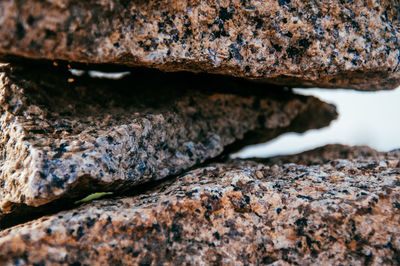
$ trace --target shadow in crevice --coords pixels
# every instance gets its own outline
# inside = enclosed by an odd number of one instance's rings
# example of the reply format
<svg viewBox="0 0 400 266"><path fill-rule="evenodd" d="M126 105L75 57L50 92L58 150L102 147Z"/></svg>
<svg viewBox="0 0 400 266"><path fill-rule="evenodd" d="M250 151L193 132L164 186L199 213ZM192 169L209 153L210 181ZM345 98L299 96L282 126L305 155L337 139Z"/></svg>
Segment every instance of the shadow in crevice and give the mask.
<svg viewBox="0 0 400 266"><path fill-rule="evenodd" d="M252 131L246 133L243 139L238 140L225 148L222 157L228 156L239 151L247 146L266 142L276 138L281 135L289 132L302 133L312 129L320 129L329 126L331 122L337 118L338 114L334 105L318 101L314 101L312 104L307 106L306 110L298 115L287 127L270 129L260 129Z"/></svg>
<svg viewBox="0 0 400 266"><path fill-rule="evenodd" d="M65 138L57 131L67 131L69 135L77 135L91 123L95 123L97 127L106 120L106 114L112 114L115 118L114 123L125 124L133 119L125 113L155 113L170 109L176 100L194 91L201 92L199 98L217 93L224 94L234 94L239 96L255 98L254 106L237 109L244 110L258 110L259 98L265 97L279 102L279 106L284 106L288 101L295 99L307 106L306 110L301 112L288 127L279 127L277 122L277 129L260 129L246 133L243 139L232 144L226 148L223 155L213 159L208 159L203 163L173 171L163 180L151 181L147 180L145 184L135 184L134 188L131 181L120 181L107 183L101 182L94 177L87 175L78 177L79 182L69 187L63 196L51 202L38 207L33 207L18 203L11 206L12 210L6 214L0 214L0 230L64 210L72 209L79 206L73 203L89 194L100 191L113 191L113 195L107 197L129 196L145 193L161 183L167 185L183 172L217 162L223 162L230 153L250 144L262 142L289 131L301 132L311 128L318 128L328 125L337 115L334 107L319 101L315 98L293 94L290 90L266 84L251 82L241 79L215 75L184 73L165 73L161 71L141 68L129 69L131 74L118 80L92 78L88 75L74 76L68 71L69 67L67 62L58 62L55 66L49 61L39 65L26 61L23 66L13 65L10 74L13 80L23 88L25 100L37 106L42 106L47 111L48 129L40 125L31 132L32 138L42 135L39 139L47 139L44 145L59 150L49 138ZM81 128L59 125L59 121L69 117L79 117ZM260 116L255 123L259 129L265 125L265 116ZM214 107L216 116L222 121L227 118L219 113L218 108ZM205 112L212 107L206 102L200 111ZM227 102L228 111L237 107ZM61 152L56 159L63 160ZM198 121L194 118L193 122L194 126ZM88 117L92 117L90 121L85 122ZM243 103L237 100L239 106ZM226 126L227 131L232 129ZM87 69L93 69L91 65Z"/></svg>
<svg viewBox="0 0 400 266"><path fill-rule="evenodd" d="M284 133L292 131L301 132L308 130L310 127L317 128L328 126L331 121L336 118L337 114L333 106L325 105L321 105L325 108L321 109L319 115L316 115L315 108L316 106L308 108L307 111L301 114L287 127L270 131L264 130L257 130L247 133L243 139L239 140L228 146L220 156L208 160L202 163L180 172L188 171L215 163L223 163L228 160L231 153L235 152L248 145L264 142L274 138ZM71 188L72 194L67 193L68 196L38 207L34 207L25 205L18 205L15 211L0 217L0 230L6 229L13 226L37 219L41 217L76 208L83 204L75 204L74 201L82 199L82 195L87 195L99 191L105 191L106 186L102 185L96 180L86 175L85 182L80 183L80 188L75 187ZM132 187L126 190L115 191L112 195L108 195L102 198L132 197L148 192L159 186L167 186L172 183L178 178L179 174L159 180L152 181ZM106 184L112 188L113 184ZM259 162L269 161L264 159Z"/></svg>
<svg viewBox="0 0 400 266"><path fill-rule="evenodd" d="M291 93L289 88L251 81L239 78L213 74L182 72L165 73L159 70L140 67L130 68L117 66L77 64L81 67L86 67L80 75L71 74L72 67L70 63L61 61L56 64L43 60L28 60L22 61L18 60L12 66L12 71L8 74L13 77L15 82L23 88L28 101L39 106L45 106L49 113L55 113L61 116L71 116L78 115L83 118L89 115L100 115L101 112L93 112L93 106L98 110L106 112L114 108L129 108L137 112L152 111L156 110L160 111L171 106L174 101L194 91L198 91L205 95L217 93L224 94L233 94L244 97L249 96L266 97L282 101L297 98L305 100L307 98ZM119 79L93 78L90 70L101 70L106 71L114 68L131 74L123 75Z"/></svg>
<svg viewBox="0 0 400 266"><path fill-rule="evenodd" d="M30 206L23 204L14 205L13 212L3 215L0 214L0 231L15 226L47 216L53 215L59 212L71 210L90 203L92 201L76 203L84 197L99 191L103 191L108 186L113 187L112 183L105 186L101 185L97 180L89 176L85 176L83 183L79 182L79 190L72 188L71 191L74 194L69 194L49 203L36 207ZM157 187L166 186L173 183L183 172L189 171L206 166L213 163L221 163L225 161L225 158L217 157L205 161L188 169L182 170L179 174L170 176L159 180L150 181L124 190L115 191L111 194L106 195L100 198L102 199L106 199L137 196L155 190ZM117 182L119 186L124 185L119 182Z"/></svg>

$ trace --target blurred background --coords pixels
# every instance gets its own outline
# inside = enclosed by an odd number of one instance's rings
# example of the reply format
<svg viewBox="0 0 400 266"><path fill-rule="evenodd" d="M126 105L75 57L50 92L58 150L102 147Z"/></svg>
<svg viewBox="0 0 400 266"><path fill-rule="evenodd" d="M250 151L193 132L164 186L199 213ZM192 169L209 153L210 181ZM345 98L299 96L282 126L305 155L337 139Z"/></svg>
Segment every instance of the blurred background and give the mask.
<svg viewBox="0 0 400 266"><path fill-rule="evenodd" d="M332 122L329 127L317 130L310 130L304 133L286 133L275 139L266 143L248 146L242 150L232 155L233 158L266 157L298 153L328 144L367 145L380 151L389 151L400 147L400 87L395 90L390 91L364 92L340 89L336 90L328 89L294 89L295 93L306 95L312 95L329 103L336 105L339 115L338 119Z"/></svg>

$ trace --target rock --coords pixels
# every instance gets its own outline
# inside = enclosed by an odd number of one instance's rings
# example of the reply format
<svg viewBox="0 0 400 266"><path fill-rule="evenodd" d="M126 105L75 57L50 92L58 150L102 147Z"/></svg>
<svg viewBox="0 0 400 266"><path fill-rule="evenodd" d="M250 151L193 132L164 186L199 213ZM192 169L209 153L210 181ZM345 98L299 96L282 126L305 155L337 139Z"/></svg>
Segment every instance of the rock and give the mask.
<svg viewBox="0 0 400 266"><path fill-rule="evenodd" d="M52 60L56 59L88 63L109 63L133 66L146 66L168 71L188 70L197 72L202 71L259 80L281 85L308 87L337 87L364 90L392 89L400 85L400 30L400 6L398 1L376 1L358 0L352 1L332 0L314 1L302 0L298 1L282 0L187 1L153 0L144 1L86 0L35 1L1 0L0 5L0 54Z"/></svg>
<svg viewBox="0 0 400 266"><path fill-rule="evenodd" d="M79 263L84 264L185 264L207 265L212 264L266 264L281 265L294 264L307 265L311 264L342 265L387 265L400 263L400 170L384 158L380 160L359 158L348 160L334 160L322 165L307 166L292 164L269 166L249 161L234 161L224 164L216 164L193 170L143 194L122 198L95 201L71 210L44 217L0 232L0 263L12 265L31 264L37 263L50 265Z"/></svg>
<svg viewBox="0 0 400 266"><path fill-rule="evenodd" d="M388 160L392 159L396 163L400 157L400 150L395 150L391 152L380 152L373 149L367 146L351 146L336 144L331 144L298 154L292 155L279 156L267 158L253 158L249 160L251 160L263 163L263 164L272 165L276 164L279 165L287 163L306 164L304 165L322 164L326 163L334 159L349 159L364 158L373 159L377 160L385 158Z"/></svg>
<svg viewBox="0 0 400 266"><path fill-rule="evenodd" d="M9 223L13 218L6 215L12 213L25 217L33 210L28 208L42 206L56 200L63 206L96 191L115 191L122 192L142 183L156 180L175 175L220 154L224 147L243 137L246 132L262 128L267 136L273 138L277 129L291 128L291 124L312 112L325 113L325 123L310 121L308 126L326 126L337 115L334 106L322 102L315 98L297 95L281 90L266 90L264 85L226 79L220 80L197 78L190 74L187 80L184 75L167 75L157 72L137 72L123 79L115 81L68 75L63 69L13 66L3 66L0 75L0 207L0 224ZM251 95L241 91L253 87Z"/></svg>

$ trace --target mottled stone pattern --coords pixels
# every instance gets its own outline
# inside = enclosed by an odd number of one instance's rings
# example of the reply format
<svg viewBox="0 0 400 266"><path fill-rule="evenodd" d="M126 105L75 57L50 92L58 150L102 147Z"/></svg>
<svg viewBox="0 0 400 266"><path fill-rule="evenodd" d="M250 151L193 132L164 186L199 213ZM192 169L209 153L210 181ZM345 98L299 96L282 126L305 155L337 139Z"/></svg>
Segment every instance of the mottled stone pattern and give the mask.
<svg viewBox="0 0 400 266"><path fill-rule="evenodd" d="M217 73L267 81L275 84L308 87L339 87L369 90L391 89L400 85L400 44L399 17L400 5L398 0L324 0L320 1L260 0L211 0L207 1L189 0L152 0L142 1L88 0L84 1L70 0L47 1L43 0L1 0L0 5L0 52L4 55L14 55L32 58L60 59L64 60L95 63L113 63L134 66L149 66L168 71L184 70Z"/></svg>
<svg viewBox="0 0 400 266"><path fill-rule="evenodd" d="M83 265L102 264L138 264L142 265L205 264L231 265L242 264L306 265L310 264L327 265L398 265L400 261L400 168L391 166L391 161L358 158L350 160L334 160L322 165L310 166L291 164L268 166L249 161L234 161L224 164L217 164L191 171L144 194L131 197L95 201L70 211L65 211L5 230L0 233L0 262L5 265L42 263L48 265L79 263Z"/></svg>
<svg viewBox="0 0 400 266"><path fill-rule="evenodd" d="M377 160L381 159L392 160L391 164L395 167L398 162L398 158L400 158L400 150L394 150L390 152L380 152L371 148L367 146L351 146L336 144L331 144L298 154L293 155L279 156L267 158L253 158L252 160L263 163L268 165L272 165L276 164L280 165L286 163L292 163L309 165L326 163L334 159L354 159L362 157L363 158L373 159ZM399 163L396 167L400 167Z"/></svg>
<svg viewBox="0 0 400 266"><path fill-rule="evenodd" d="M335 107L324 103L315 98L296 95L289 92L277 92L252 95L232 93L236 89L242 91L240 82L224 80L222 84L208 85L209 91L203 89L212 79L203 81L191 79L193 85L180 76L175 79L160 73L151 73L149 77L140 72L118 81L111 81L70 76L65 71L56 69L39 69L5 66L0 74L0 163L0 191L1 215L12 211L21 205L38 206L63 197L80 198L92 191L122 191L143 182L160 179L173 175L220 154L225 146L243 137L245 133L251 130L263 128L266 135L270 130L287 127L311 106L315 112L328 112L325 125L336 117ZM254 85L246 82L245 89Z"/></svg>

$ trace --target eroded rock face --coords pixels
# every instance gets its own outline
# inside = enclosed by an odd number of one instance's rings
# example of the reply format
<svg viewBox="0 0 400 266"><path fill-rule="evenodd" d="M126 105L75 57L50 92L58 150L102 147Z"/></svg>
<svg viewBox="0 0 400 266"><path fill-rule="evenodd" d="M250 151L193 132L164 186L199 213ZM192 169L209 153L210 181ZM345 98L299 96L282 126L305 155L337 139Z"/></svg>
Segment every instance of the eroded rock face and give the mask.
<svg viewBox="0 0 400 266"><path fill-rule="evenodd" d="M276 164L279 165L287 163L292 163L310 165L324 164L334 159L352 159L363 158L375 160L382 160L380 159L392 160L392 164L396 165L400 157L400 150L394 150L390 152L380 152L367 146L351 146L336 144L331 144L301 153L293 155L278 156L274 157L266 158L252 158L251 160L263 163L263 164L272 165ZM397 166L400 167L400 164Z"/></svg>
<svg viewBox="0 0 400 266"><path fill-rule="evenodd" d="M147 66L169 71L186 70L198 72L203 71L261 80L281 85L308 87L339 87L366 90L392 89L400 85L400 38L399 1L378 0L374 1L361 0L349 1L333 0L313 1L267 0L232 1L162 0L135 1L93 0L80 1L72 0L46 1L30 0L26 1L4 0L0 2L0 52L4 55L14 55L38 59L58 59L78 62L122 64L132 66Z"/></svg>
<svg viewBox="0 0 400 266"><path fill-rule="evenodd" d="M224 164L217 164L191 171L144 194L131 197L96 201L82 206L74 210L62 212L8 229L0 233L0 262L5 264L38 263L56 264L79 262L83 264L180 264L264 264L285 265L289 263L304 264L314 263L331 265L346 264L362 265L395 264L400 261L400 168L384 156L381 160L359 158L350 160L334 160L318 166L309 166L290 164L272 167L249 161L234 161Z"/></svg>
<svg viewBox="0 0 400 266"><path fill-rule="evenodd" d="M251 90L255 84L224 80L220 82L202 78L185 80L184 76L165 75L157 72L147 74L139 72L119 81L114 81L71 76L62 70L44 68L40 69L3 66L0 75L0 185L0 220L8 219L3 215L19 210L26 216L23 206L39 206L61 198L78 199L94 191L124 191L138 184L178 174L184 170L220 154L225 146L243 137L246 132L257 129L264 129L267 136L274 137L276 129L290 128L291 123L312 111L325 113L325 123L310 121L310 127L327 125L336 115L335 107L324 103L315 98L296 95L289 92L277 91L266 94L264 89L258 94ZM242 92L241 86L252 91L252 95L232 93L235 89Z"/></svg>

